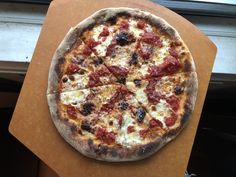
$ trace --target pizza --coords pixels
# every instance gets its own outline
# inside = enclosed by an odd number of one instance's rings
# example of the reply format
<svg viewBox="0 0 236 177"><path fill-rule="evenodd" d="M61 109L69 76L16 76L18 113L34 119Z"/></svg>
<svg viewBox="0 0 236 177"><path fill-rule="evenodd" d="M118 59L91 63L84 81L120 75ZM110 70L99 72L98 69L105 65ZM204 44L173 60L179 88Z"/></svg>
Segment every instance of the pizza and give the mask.
<svg viewBox="0 0 236 177"><path fill-rule="evenodd" d="M68 143L85 156L100 160L116 162L127 161L133 161L145 158L153 154L177 136L186 125L193 111L197 94L198 83L196 70L193 58L188 48L176 30L163 19L141 9L121 8L109 8L100 10L70 29L54 54L49 71L47 95L49 108L53 122L61 135Z"/></svg>

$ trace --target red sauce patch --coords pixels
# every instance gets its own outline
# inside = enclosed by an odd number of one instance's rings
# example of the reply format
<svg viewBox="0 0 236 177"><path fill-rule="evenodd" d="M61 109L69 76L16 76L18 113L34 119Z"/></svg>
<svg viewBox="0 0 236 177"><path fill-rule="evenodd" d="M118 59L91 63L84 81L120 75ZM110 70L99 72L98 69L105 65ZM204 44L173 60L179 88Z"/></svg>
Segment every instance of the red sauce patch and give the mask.
<svg viewBox="0 0 236 177"><path fill-rule="evenodd" d="M96 41L92 38L91 38L89 39L88 40L86 43L89 48L92 49L97 46L97 45L101 43L102 42Z"/></svg>
<svg viewBox="0 0 236 177"><path fill-rule="evenodd" d="M101 69L96 71L96 72L91 73L89 76L88 86L91 87L98 86L102 84L101 79L100 81L100 77L105 76L111 75L110 74L110 73L108 69L104 67L104 68Z"/></svg>
<svg viewBox="0 0 236 177"><path fill-rule="evenodd" d="M147 95L149 102L153 103L154 104L160 103L159 102L162 97L162 95L155 90L155 86L157 83L157 79L152 79L150 80L149 81L149 82L145 90L144 91Z"/></svg>
<svg viewBox="0 0 236 177"><path fill-rule="evenodd" d="M114 108L116 102L120 101L121 100L128 94L130 94L130 92L126 89L122 87L120 88L118 88L115 93L108 101L108 102L102 105L101 110L102 111L108 112Z"/></svg>
<svg viewBox="0 0 236 177"><path fill-rule="evenodd" d="M137 22L137 26L139 29L143 29L144 28L146 24L145 22L146 21L140 20Z"/></svg>
<svg viewBox="0 0 236 177"><path fill-rule="evenodd" d="M127 128L127 132L130 133L134 132L135 131L134 126L128 126Z"/></svg>
<svg viewBox="0 0 236 177"><path fill-rule="evenodd" d="M122 20L120 24L120 27L123 29L128 29L129 28L129 24L127 20Z"/></svg>
<svg viewBox="0 0 236 177"><path fill-rule="evenodd" d="M174 125L177 119L177 115L174 113L172 113L170 117L165 117L164 121L167 127L168 126L169 127Z"/></svg>
<svg viewBox="0 0 236 177"><path fill-rule="evenodd" d="M145 138L149 131L149 129L143 129L145 130L141 130L140 129L139 134L142 138Z"/></svg>
<svg viewBox="0 0 236 177"><path fill-rule="evenodd" d="M180 61L176 58L172 56L168 56L164 58L165 62L158 66L155 66L155 65L148 68L148 71L151 77L155 77L171 74L175 73L181 66Z"/></svg>
<svg viewBox="0 0 236 177"><path fill-rule="evenodd" d="M96 86L101 85L101 80L100 82L99 75L97 73L93 73L89 75L88 87L92 87Z"/></svg>
<svg viewBox="0 0 236 177"><path fill-rule="evenodd" d="M115 66L108 66L108 68L112 74L113 73L115 76L119 77L119 76L123 77L127 76L128 72L129 73L128 69L124 68L125 67Z"/></svg>
<svg viewBox="0 0 236 177"><path fill-rule="evenodd" d="M155 45L159 47L162 47L162 41L161 43L160 37L155 34L151 32L147 32L143 34L141 38L141 42L142 41L149 44Z"/></svg>
<svg viewBox="0 0 236 177"><path fill-rule="evenodd" d="M179 100L176 96L172 95L172 96L166 98L167 103L169 103L169 104L174 111L177 111L178 110L180 105L178 104L180 104L179 101Z"/></svg>
<svg viewBox="0 0 236 177"><path fill-rule="evenodd" d="M122 115L119 115L118 118L118 122L120 129L121 127L123 122L123 118Z"/></svg>
<svg viewBox="0 0 236 177"><path fill-rule="evenodd" d="M162 121L161 123L160 121L153 118L153 120L152 118L149 122L149 126L150 128L159 127L163 127Z"/></svg>
<svg viewBox="0 0 236 177"><path fill-rule="evenodd" d="M72 106L68 106L67 108L67 112L70 117L70 118L75 119L77 118L77 113L75 107Z"/></svg>
<svg viewBox="0 0 236 177"><path fill-rule="evenodd" d="M74 63L73 63L69 64L69 65L67 69L66 73L70 75L71 74L73 74L77 72L77 70L78 72L80 68L79 67L79 66Z"/></svg>
<svg viewBox="0 0 236 177"><path fill-rule="evenodd" d="M103 26L103 30L100 34L99 37L104 37L109 35L109 30L107 26L105 26L104 28Z"/></svg>
<svg viewBox="0 0 236 177"><path fill-rule="evenodd" d="M99 128L101 127L97 128L96 133L96 137L101 140L108 144L110 144L114 142L116 137L116 134L113 132L108 132L103 128Z"/></svg>
<svg viewBox="0 0 236 177"><path fill-rule="evenodd" d="M106 56L110 56L114 53L116 44L115 40L112 40L110 44L108 46L106 52Z"/></svg>
<svg viewBox="0 0 236 177"><path fill-rule="evenodd" d="M92 52L92 51L88 46L85 46L84 50L83 48L83 54L87 56L91 54Z"/></svg>
<svg viewBox="0 0 236 177"><path fill-rule="evenodd" d="M145 60L148 60L150 57L153 51L153 49L149 47L141 47L141 45L138 51L139 55Z"/></svg>
<svg viewBox="0 0 236 177"><path fill-rule="evenodd" d="M170 47L168 51L169 51L170 55L176 58L178 58L178 54L176 50L175 51L175 47Z"/></svg>

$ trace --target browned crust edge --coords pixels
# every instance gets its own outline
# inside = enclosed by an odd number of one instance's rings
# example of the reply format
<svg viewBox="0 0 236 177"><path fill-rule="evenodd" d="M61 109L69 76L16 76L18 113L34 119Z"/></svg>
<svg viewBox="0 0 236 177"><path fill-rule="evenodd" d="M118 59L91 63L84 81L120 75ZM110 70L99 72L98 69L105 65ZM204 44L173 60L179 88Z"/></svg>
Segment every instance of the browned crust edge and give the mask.
<svg viewBox="0 0 236 177"><path fill-rule="evenodd" d="M48 82L47 94L57 93L57 86L59 82L62 72L61 68L65 61L64 58L65 53L68 51L77 40L77 34L73 27L71 28L62 41L59 45L54 54L52 59L51 64L49 69Z"/></svg>
<svg viewBox="0 0 236 177"><path fill-rule="evenodd" d="M185 101L183 114L181 118L180 124L177 128L173 129L166 133L165 137L167 138L167 142L168 142L174 139L184 128L188 123L194 109L197 96L198 84L197 73L195 72L190 72L188 76L187 75L188 79L186 83L186 85L187 91L186 89L187 96L187 100Z"/></svg>

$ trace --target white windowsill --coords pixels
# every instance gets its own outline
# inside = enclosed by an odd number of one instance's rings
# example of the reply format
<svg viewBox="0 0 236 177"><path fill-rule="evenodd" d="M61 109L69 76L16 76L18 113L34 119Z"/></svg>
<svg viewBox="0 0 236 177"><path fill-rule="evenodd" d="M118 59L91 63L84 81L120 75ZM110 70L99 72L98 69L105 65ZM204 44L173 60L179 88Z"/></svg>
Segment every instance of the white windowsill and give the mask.
<svg viewBox="0 0 236 177"><path fill-rule="evenodd" d="M38 5L16 4L0 3L0 69L0 73L25 73L27 69L28 65L31 60L34 49L43 23L46 13L48 6L44 5ZM214 65L213 72L214 73L236 74L236 52L235 48L236 44L236 23L235 19L231 18L215 17L197 16L185 15L185 19L186 18L200 28L206 35L210 37L213 42L217 45L218 49L216 60Z"/></svg>

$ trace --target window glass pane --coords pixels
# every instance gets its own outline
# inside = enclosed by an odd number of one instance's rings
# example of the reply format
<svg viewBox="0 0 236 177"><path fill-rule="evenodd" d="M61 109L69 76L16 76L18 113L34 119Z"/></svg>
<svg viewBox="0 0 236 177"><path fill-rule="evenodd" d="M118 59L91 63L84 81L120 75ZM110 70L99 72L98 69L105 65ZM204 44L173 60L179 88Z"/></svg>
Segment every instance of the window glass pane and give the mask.
<svg viewBox="0 0 236 177"><path fill-rule="evenodd" d="M229 4L231 4L236 5L236 1L234 0L187 0L190 1L204 2L215 3Z"/></svg>

